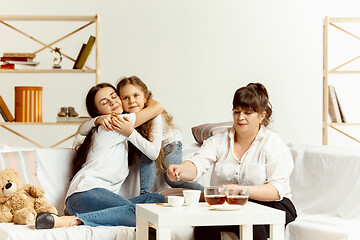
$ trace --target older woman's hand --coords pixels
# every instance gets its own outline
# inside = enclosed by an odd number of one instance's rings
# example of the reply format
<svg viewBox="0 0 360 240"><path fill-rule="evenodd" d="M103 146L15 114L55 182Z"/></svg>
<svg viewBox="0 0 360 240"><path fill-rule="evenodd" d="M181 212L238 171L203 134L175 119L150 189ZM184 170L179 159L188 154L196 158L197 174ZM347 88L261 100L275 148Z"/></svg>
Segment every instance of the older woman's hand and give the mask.
<svg viewBox="0 0 360 240"><path fill-rule="evenodd" d="M181 170L177 168L179 168L179 165L170 165L167 170L167 174L169 178L171 181L175 181L180 180L179 170Z"/></svg>

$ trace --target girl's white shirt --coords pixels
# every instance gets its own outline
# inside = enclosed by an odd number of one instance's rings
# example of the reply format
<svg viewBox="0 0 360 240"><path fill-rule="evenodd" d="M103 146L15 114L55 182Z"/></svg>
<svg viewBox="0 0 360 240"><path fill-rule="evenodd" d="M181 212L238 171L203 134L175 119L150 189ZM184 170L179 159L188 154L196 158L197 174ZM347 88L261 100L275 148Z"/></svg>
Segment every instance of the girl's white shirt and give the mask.
<svg viewBox="0 0 360 240"><path fill-rule="evenodd" d="M197 175L194 181L198 181L205 172L213 166L210 184L213 186L220 186L226 184L235 184L249 186L254 186L266 184L271 184L275 186L280 196L280 201L284 197L291 198L291 192L289 179L294 167L292 156L290 151L277 134L267 128L262 126L247 152L239 160L234 153L234 134L235 132L233 128L229 128L229 130L218 134L204 141L201 147L189 160L194 163L197 169Z"/></svg>
<svg viewBox="0 0 360 240"><path fill-rule="evenodd" d="M122 185L129 173L128 162L128 155L127 138L116 130L112 131L108 131L103 128L103 126L99 126L97 130L93 133L91 146L86 161L82 167L77 173L71 181L69 188L66 195L66 198L74 193L90 190L94 188L104 188L118 194ZM130 114L124 114L120 116L128 116L131 122L135 124L136 115L132 113Z"/></svg>
<svg viewBox="0 0 360 240"><path fill-rule="evenodd" d="M180 130L174 127L170 127L166 122L163 116L161 114L152 119L152 141L148 141L141 136L137 131L133 131L133 133L127 139L143 153L152 160L156 160L159 156L160 148L165 146L173 142L178 142L182 140L182 136ZM96 117L86 122L80 126L79 130L81 135L86 135L95 125Z"/></svg>

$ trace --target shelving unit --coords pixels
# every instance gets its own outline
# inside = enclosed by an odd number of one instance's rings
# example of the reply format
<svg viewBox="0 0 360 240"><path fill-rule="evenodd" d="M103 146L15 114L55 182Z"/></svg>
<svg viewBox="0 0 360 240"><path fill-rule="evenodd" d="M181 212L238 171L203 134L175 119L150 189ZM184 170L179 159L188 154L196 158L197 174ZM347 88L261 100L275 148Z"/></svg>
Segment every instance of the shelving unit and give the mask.
<svg viewBox="0 0 360 240"><path fill-rule="evenodd" d="M360 58L360 56L351 59L336 67L329 70L329 27L334 27L334 28L359 40L360 40L360 37L352 33L337 25L339 23L360 23L360 18L333 18L325 17L323 28L323 135L323 145L328 145L328 131L329 127L333 129L351 139L359 143L360 143L360 140L343 131L339 129L339 126L360 126L360 123L333 123L329 122L328 118L329 114L329 92L328 88L329 84L329 75L338 74L360 74L360 70L339 70L350 63L351 63Z"/></svg>
<svg viewBox="0 0 360 240"><path fill-rule="evenodd" d="M34 52L36 54L46 49L55 50L52 46L56 44L91 25L95 24L95 33L94 33L96 40L94 45L95 55L95 69L86 66L82 69L23 69L9 70L0 69L0 73L13 74L23 73L32 74L60 74L64 73L79 74L90 74L95 75L95 79L94 83L96 84L100 82L100 20L98 15L92 16L42 16L18 15L14 16L8 15L0 15L0 24L2 24L35 42L43 46ZM84 25L52 42L47 44L40 40L22 31L13 24L13 22L34 22L38 21L53 22L84 22ZM38 122L34 123L30 122L0 122L0 127L14 134L39 147L45 147L40 144L16 131L11 128L12 126L23 125L28 126L41 125L45 125L49 126L54 125L79 125L82 123L76 122ZM72 138L78 134L77 132L48 147L55 147L64 142ZM75 62L75 59L62 52L63 57ZM75 58L79 52L74 52ZM78 46L82 46L80 42Z"/></svg>

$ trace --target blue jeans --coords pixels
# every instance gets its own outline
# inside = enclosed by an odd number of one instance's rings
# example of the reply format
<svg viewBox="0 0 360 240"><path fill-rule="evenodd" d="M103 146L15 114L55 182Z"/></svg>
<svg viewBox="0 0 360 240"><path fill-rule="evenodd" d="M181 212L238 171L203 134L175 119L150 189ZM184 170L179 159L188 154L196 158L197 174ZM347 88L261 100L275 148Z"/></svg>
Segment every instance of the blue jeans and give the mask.
<svg viewBox="0 0 360 240"><path fill-rule="evenodd" d="M135 205L138 203L164 203L165 199L163 195L152 193L146 194L129 199L127 199L104 188L95 188L87 191L75 193L70 196L66 199L66 206L65 211L66 215L76 215L78 219L82 221L84 225L93 226L136 226L136 218Z"/></svg>
<svg viewBox="0 0 360 240"><path fill-rule="evenodd" d="M142 154L141 157L140 180L140 194L151 193L153 188L154 180L157 170L156 166L156 162L149 159L146 155ZM172 164L180 164L182 161L182 142L173 142L165 146L164 151L164 155L166 163L168 166ZM168 177L166 173L160 173L165 175L165 180L168 185L174 188L182 188L202 190L205 188L201 184L193 182L187 182L182 180L178 181L171 181Z"/></svg>

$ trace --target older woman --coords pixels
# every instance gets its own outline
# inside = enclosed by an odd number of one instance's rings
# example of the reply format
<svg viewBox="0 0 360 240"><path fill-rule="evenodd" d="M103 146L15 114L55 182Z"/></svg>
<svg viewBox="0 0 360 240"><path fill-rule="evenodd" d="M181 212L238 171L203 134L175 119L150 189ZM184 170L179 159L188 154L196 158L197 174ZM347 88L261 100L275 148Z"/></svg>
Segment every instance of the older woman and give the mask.
<svg viewBox="0 0 360 240"><path fill-rule="evenodd" d="M286 225L297 217L295 208L290 199L291 195L289 180L293 167L293 160L289 150L277 134L267 128L272 111L266 88L261 83L251 83L236 91L233 100L233 127L227 131L218 134L205 141L198 152L190 159L178 165L170 165L167 172L170 180L181 179L187 181L196 181L213 165L213 170L211 178L211 186L224 185L233 189L246 187L249 191L249 199L260 204L286 211ZM237 226L228 226L224 227L195 227L195 239L221 239L220 231L232 231L238 234L239 230ZM256 225L254 229L254 240L266 240L269 235L268 225Z"/></svg>

